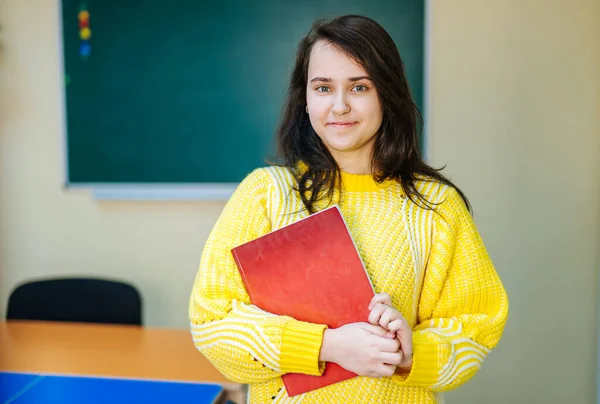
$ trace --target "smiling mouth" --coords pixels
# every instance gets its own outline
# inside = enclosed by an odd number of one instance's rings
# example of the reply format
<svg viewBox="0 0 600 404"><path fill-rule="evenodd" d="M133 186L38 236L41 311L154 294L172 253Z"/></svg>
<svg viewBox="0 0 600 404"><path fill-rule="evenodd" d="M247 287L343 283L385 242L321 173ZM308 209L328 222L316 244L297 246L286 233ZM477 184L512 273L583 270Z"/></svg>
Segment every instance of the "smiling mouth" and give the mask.
<svg viewBox="0 0 600 404"><path fill-rule="evenodd" d="M329 126L339 128L346 128L354 126L358 122L331 122L327 124Z"/></svg>

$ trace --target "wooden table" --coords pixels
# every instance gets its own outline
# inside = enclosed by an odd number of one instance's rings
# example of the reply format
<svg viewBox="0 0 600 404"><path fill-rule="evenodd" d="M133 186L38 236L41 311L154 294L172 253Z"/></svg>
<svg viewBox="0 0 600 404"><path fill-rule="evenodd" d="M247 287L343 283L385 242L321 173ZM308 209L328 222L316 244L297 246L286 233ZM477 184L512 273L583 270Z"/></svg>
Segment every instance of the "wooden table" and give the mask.
<svg viewBox="0 0 600 404"><path fill-rule="evenodd" d="M117 325L107 325L29 321L0 322L0 371L21 372L34 372L54 374L102 376L125 378L186 381L201 381L223 385L231 397L239 402L243 397L243 386L229 381L195 348L189 331L184 329L166 329Z"/></svg>

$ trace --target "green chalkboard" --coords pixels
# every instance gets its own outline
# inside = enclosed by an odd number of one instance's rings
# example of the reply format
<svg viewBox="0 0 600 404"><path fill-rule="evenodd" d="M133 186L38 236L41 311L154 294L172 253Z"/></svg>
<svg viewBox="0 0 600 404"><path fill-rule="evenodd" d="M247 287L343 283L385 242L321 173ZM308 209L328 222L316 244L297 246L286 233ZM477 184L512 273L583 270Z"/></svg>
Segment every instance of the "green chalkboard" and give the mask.
<svg viewBox="0 0 600 404"><path fill-rule="evenodd" d="M62 24L65 83L67 182L71 184L104 183L237 183L253 168L265 165L265 160L273 157L274 149L273 135L277 124L298 41L307 33L314 19L352 13L369 16L381 23L393 37L405 62L410 84L418 105L422 108L423 98L424 41L424 0L236 0L219 2L196 0L62 0Z"/></svg>

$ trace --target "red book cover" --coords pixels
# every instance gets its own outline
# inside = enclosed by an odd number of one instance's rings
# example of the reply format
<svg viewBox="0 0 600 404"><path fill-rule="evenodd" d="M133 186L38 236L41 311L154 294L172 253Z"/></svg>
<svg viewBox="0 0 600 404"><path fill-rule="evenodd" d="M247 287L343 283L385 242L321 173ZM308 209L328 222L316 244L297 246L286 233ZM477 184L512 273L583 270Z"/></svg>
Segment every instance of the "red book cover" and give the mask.
<svg viewBox="0 0 600 404"><path fill-rule="evenodd" d="M273 314L290 316L298 320L318 324L325 324L330 328L337 328L345 324L357 322L367 322L369 313L368 305L374 295L374 290L344 219L338 207L333 206L232 249L232 253L252 303L262 309ZM289 397L298 395L357 376L334 363L327 363L323 375L317 376L289 373L282 377Z"/></svg>

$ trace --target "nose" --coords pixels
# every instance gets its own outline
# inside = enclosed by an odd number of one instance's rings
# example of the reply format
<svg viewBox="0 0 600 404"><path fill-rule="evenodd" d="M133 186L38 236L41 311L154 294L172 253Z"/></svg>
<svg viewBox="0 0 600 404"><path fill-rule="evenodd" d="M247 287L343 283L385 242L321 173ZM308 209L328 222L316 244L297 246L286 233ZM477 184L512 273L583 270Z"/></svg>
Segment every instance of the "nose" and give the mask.
<svg viewBox="0 0 600 404"><path fill-rule="evenodd" d="M332 112L337 115L343 115L349 112L350 112L350 106L347 101L344 93L343 92L339 92L334 99L334 102L332 106Z"/></svg>

